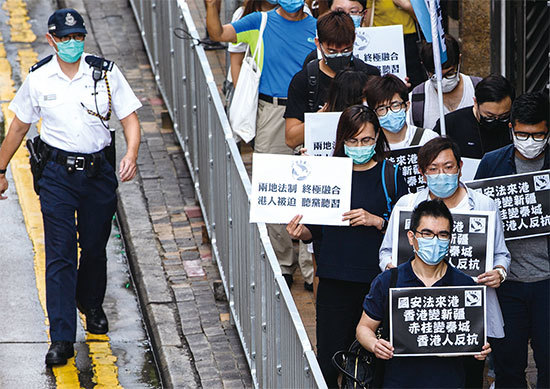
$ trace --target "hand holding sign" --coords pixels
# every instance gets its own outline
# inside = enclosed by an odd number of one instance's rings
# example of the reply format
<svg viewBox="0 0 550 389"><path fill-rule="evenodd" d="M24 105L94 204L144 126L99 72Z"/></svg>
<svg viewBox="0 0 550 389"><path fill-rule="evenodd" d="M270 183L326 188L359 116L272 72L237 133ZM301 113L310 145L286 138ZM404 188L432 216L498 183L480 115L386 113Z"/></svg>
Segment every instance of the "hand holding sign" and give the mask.
<svg viewBox="0 0 550 389"><path fill-rule="evenodd" d="M361 208L359 209L354 209L349 211L343 214L343 221L349 220L351 226L361 226L359 225L368 226L373 226L379 229L381 229L383 222L381 218L368 212Z"/></svg>
<svg viewBox="0 0 550 389"><path fill-rule="evenodd" d="M286 229L290 237L295 240L310 240L312 237L311 233L307 227L300 223L304 215L296 215L287 225Z"/></svg>

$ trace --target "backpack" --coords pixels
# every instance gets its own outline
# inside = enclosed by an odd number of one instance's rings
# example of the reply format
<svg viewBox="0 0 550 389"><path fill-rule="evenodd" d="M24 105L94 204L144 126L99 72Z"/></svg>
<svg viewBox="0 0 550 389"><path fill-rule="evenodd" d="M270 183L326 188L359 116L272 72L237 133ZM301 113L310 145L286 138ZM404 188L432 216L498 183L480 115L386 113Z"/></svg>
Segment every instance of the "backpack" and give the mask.
<svg viewBox="0 0 550 389"><path fill-rule="evenodd" d="M423 126L424 118L425 94L425 81L414 88L412 92L411 102L412 106L411 108L412 112L412 121L415 126L421 127ZM469 76L472 82L474 89L482 79L481 77Z"/></svg>
<svg viewBox="0 0 550 389"><path fill-rule="evenodd" d="M387 211L383 214L383 218L387 221L391 214L393 208L398 199L396 194L397 188L397 178L398 166L388 163L385 158L382 164L382 172L381 176L382 180L382 184L386 200Z"/></svg>

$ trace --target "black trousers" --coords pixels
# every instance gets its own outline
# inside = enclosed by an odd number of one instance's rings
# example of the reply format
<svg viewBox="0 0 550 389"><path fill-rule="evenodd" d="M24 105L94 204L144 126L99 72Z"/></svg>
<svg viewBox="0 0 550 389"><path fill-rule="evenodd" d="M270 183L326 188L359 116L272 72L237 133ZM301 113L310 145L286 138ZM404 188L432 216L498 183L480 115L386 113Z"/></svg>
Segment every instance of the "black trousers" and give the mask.
<svg viewBox="0 0 550 389"><path fill-rule="evenodd" d="M316 316L317 352L319 364L329 388L337 388L338 371L332 364L332 357L336 351L347 350L355 338L356 328L362 313L362 304L365 297L369 293L370 284L320 278L318 287L316 305Z"/></svg>

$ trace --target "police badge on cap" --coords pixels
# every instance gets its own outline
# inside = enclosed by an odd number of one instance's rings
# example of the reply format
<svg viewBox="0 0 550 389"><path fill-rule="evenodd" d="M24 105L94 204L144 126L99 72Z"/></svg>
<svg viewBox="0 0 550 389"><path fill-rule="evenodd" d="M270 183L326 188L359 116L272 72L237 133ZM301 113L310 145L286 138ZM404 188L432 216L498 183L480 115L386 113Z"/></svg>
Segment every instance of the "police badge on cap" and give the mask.
<svg viewBox="0 0 550 389"><path fill-rule="evenodd" d="M58 37L62 37L70 34L77 33L87 34L84 21L81 15L76 10L69 8L65 8L54 12L50 17L48 21L48 32L57 36Z"/></svg>

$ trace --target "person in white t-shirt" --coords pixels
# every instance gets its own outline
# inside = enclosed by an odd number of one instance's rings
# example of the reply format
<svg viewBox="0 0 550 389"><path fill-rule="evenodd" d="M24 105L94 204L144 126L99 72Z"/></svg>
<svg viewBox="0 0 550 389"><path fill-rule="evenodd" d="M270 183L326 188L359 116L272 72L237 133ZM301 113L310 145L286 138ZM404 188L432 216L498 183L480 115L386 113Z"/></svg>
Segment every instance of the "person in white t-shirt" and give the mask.
<svg viewBox="0 0 550 389"><path fill-rule="evenodd" d="M381 77L371 77L367 85L367 103L376 113L383 131L388 141L391 150L401 149L416 146L422 146L430 140L437 137L439 135L430 129L423 128L408 124L406 121L406 116L410 106L408 99L408 89L405 83L393 74L387 74Z"/></svg>
<svg viewBox="0 0 550 389"><path fill-rule="evenodd" d="M461 57L459 43L450 35L446 33L445 38L447 61L442 64L442 78L443 106L444 115L464 107L473 106L475 94L475 87L482 78L470 76L460 73L460 63ZM422 62L427 74L428 80L414 88L409 97L411 104L408 117L408 122L417 126L427 128L433 129L440 116L438 96L432 45L431 43L425 43L422 48L420 54Z"/></svg>

